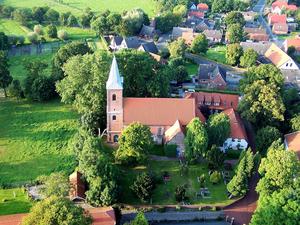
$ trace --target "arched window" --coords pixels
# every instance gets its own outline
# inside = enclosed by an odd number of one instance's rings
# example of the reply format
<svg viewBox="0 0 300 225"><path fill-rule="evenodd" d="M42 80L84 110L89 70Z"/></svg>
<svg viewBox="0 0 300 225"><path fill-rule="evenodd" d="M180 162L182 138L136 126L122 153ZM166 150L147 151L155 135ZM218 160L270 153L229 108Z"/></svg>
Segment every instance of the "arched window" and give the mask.
<svg viewBox="0 0 300 225"><path fill-rule="evenodd" d="M116 115L113 115L112 118L112 120L116 120Z"/></svg>
<svg viewBox="0 0 300 225"><path fill-rule="evenodd" d="M112 101L115 101L116 99L116 94L113 94L112 97Z"/></svg>
<svg viewBox="0 0 300 225"><path fill-rule="evenodd" d="M118 135L114 135L113 138L113 140L115 143L118 142L118 138L119 136Z"/></svg>

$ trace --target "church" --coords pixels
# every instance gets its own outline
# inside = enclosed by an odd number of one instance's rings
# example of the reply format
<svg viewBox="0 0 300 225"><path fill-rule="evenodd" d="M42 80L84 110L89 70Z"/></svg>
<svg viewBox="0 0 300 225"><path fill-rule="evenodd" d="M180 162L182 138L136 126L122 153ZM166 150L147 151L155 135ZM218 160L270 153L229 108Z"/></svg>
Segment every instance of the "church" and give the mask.
<svg viewBox="0 0 300 225"><path fill-rule="evenodd" d="M134 122L140 122L141 124L149 126L154 140L158 144L176 144L180 150L184 150L184 134L185 128L193 118L198 117L205 124L206 119L200 110L199 98L189 95L184 98L145 98L123 97L123 80L119 71L116 58L114 56L112 63L108 79L106 84L107 96L107 141L113 143L117 142L122 130L127 126ZM225 95L219 95L210 97L211 101L217 98L219 103L217 107L221 107L220 106L224 100L221 97ZM232 108L234 104L227 104L225 108ZM211 105L216 107L216 103Z"/></svg>

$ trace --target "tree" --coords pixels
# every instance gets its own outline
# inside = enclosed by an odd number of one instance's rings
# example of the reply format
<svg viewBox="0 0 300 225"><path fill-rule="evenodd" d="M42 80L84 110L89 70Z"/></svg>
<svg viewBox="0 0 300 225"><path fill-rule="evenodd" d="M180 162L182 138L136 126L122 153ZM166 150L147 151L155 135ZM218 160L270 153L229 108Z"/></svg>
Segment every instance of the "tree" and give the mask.
<svg viewBox="0 0 300 225"><path fill-rule="evenodd" d="M45 13L49 10L49 7L35 7L33 8L32 9L32 14L33 20L36 20L39 24L40 22L40 24L44 22L45 18L43 17L45 17Z"/></svg>
<svg viewBox="0 0 300 225"><path fill-rule="evenodd" d="M105 11L97 17L94 18L91 22L91 26L93 30L95 30L98 35L102 35L109 34L112 29L112 28L108 22L108 18L110 14L110 11Z"/></svg>
<svg viewBox="0 0 300 225"><path fill-rule="evenodd" d="M214 171L210 176L210 182L213 184L218 184L221 180L222 179L221 174L219 171Z"/></svg>
<svg viewBox="0 0 300 225"><path fill-rule="evenodd" d="M136 8L131 10L130 10L125 13L122 18L121 29L121 33L125 36L135 35L138 34L147 17L145 13L142 9L138 8Z"/></svg>
<svg viewBox="0 0 300 225"><path fill-rule="evenodd" d="M14 21L15 20L19 22L23 25L27 25L28 21L31 21L32 15L32 11L30 9L26 8L18 8L14 10L12 14L13 14Z"/></svg>
<svg viewBox="0 0 300 225"><path fill-rule="evenodd" d="M13 80L9 87L8 88L8 92L10 96L15 97L18 99L22 97L23 95L23 93L20 82L19 80Z"/></svg>
<svg viewBox="0 0 300 225"><path fill-rule="evenodd" d="M181 58L173 58L169 60L169 66L172 71L173 77L172 75L172 79L178 81L176 82L181 83L187 80L189 77L186 67L184 65L185 63L183 59Z"/></svg>
<svg viewBox="0 0 300 225"><path fill-rule="evenodd" d="M49 10L45 13L44 17L47 22L50 23L56 24L59 20L59 12L56 11L56 10L49 8Z"/></svg>
<svg viewBox="0 0 300 225"><path fill-rule="evenodd" d="M59 20L61 25L66 26L67 26L68 20L69 16L70 18L71 12L62 12L61 14L60 12L60 16Z"/></svg>
<svg viewBox="0 0 300 225"><path fill-rule="evenodd" d="M62 40L67 40L68 38L68 33L64 30L59 30L57 33L57 37Z"/></svg>
<svg viewBox="0 0 300 225"><path fill-rule="evenodd" d="M172 42L168 45L168 47L171 57L184 57L185 52L187 48L187 47L184 40L181 38L179 38L179 39Z"/></svg>
<svg viewBox="0 0 300 225"><path fill-rule="evenodd" d="M257 60L258 56L257 52L250 48L248 50L247 48L241 57L240 60L240 65L245 68L247 68L255 65Z"/></svg>
<svg viewBox="0 0 300 225"><path fill-rule="evenodd" d="M206 160L208 161L208 167L211 169L220 169L224 163L225 157L224 153L218 148L217 147L216 145L212 145L211 149L207 152Z"/></svg>
<svg viewBox="0 0 300 225"><path fill-rule="evenodd" d="M212 12L215 13L221 13L226 12L226 0L213 0L212 7Z"/></svg>
<svg viewBox="0 0 300 225"><path fill-rule="evenodd" d="M57 38L57 29L55 25L48 25L46 29L46 33L48 37L53 38Z"/></svg>
<svg viewBox="0 0 300 225"><path fill-rule="evenodd" d="M69 43L60 48L54 56L53 59L53 68L52 72L54 77L59 80L63 78L64 76L64 74L62 68L65 63L72 57L78 55L84 55L88 53L92 53L92 51L86 43L80 42L73 42Z"/></svg>
<svg viewBox="0 0 300 225"><path fill-rule="evenodd" d="M39 35L43 35L43 29L41 25L39 24L37 25L35 25L33 30L34 30L35 33Z"/></svg>
<svg viewBox="0 0 300 225"><path fill-rule="evenodd" d="M287 54L292 57L294 57L296 50L297 49L293 46L289 46L287 50Z"/></svg>
<svg viewBox="0 0 300 225"><path fill-rule="evenodd" d="M243 53L243 51L242 47L238 44L228 44L226 48L226 62L231 65L237 65L239 64L239 60Z"/></svg>
<svg viewBox="0 0 300 225"><path fill-rule="evenodd" d="M62 225L66 224L73 225L91 225L92 221L91 217L85 214L83 208L74 205L74 203L67 199L54 196L49 197L37 203L31 208L30 213L26 216L22 222L22 225L30 225L34 224L47 225Z"/></svg>
<svg viewBox="0 0 300 225"><path fill-rule="evenodd" d="M262 178L259 181L256 189L261 196L270 196L274 192L281 189L292 187L295 178L299 177L300 173L300 163L295 153L296 152L285 150L283 145L279 146L273 146L268 149L267 157L262 159L258 171Z"/></svg>
<svg viewBox="0 0 300 225"><path fill-rule="evenodd" d="M27 36L29 41L34 44L38 42L38 34L34 32L30 32L30 34L29 32Z"/></svg>
<svg viewBox="0 0 300 225"><path fill-rule="evenodd" d="M0 51L0 87L4 90L4 94L6 98L7 96L6 88L9 86L13 79L11 75L10 74L8 62L8 58L6 53L4 51Z"/></svg>
<svg viewBox="0 0 300 225"><path fill-rule="evenodd" d="M233 24L239 24L243 27L245 25L245 21L244 17L241 12L236 11L232 11L228 13L225 18L225 23L227 27L228 27Z"/></svg>
<svg viewBox="0 0 300 225"><path fill-rule="evenodd" d="M199 118L194 118L187 126L187 131L186 136L184 141L185 145L185 156L190 162L201 157L205 157L207 153L208 140L208 136L204 126L202 122L201 122Z"/></svg>
<svg viewBox="0 0 300 225"><path fill-rule="evenodd" d="M8 50L9 46L8 38L7 34L6 36L4 32L0 32L0 51L7 50Z"/></svg>
<svg viewBox="0 0 300 225"><path fill-rule="evenodd" d="M198 35L197 35L195 39L193 41L191 45L191 49L193 53L198 54L204 53L204 55L207 51L208 49L208 41L205 35L204 34L200 34Z"/></svg>
<svg viewBox="0 0 300 225"><path fill-rule="evenodd" d="M281 134L279 130L276 128L271 126L267 126L258 130L256 136L256 147L259 152L263 155L265 155L268 149L272 143L280 138L281 138Z"/></svg>
<svg viewBox="0 0 300 225"><path fill-rule="evenodd" d="M74 27L78 25L78 23L77 19L74 15L70 14L67 20L67 26L72 27Z"/></svg>
<svg viewBox="0 0 300 225"><path fill-rule="evenodd" d="M147 157L149 151L153 146L152 133L151 135L150 129L149 127L136 122L135 122L126 127L122 132L122 134L119 139L119 147L117 151L116 152L116 160L129 165L131 164L143 162Z"/></svg>
<svg viewBox="0 0 300 225"><path fill-rule="evenodd" d="M220 114L212 114L209 118L207 122L207 129L209 144L209 146L212 146L214 144L218 146L223 146L224 141L229 137L230 133L230 122L229 118L226 114L222 113L218 113Z"/></svg>
<svg viewBox="0 0 300 225"><path fill-rule="evenodd" d="M182 4L178 5L177 5L173 8L173 12L174 14L179 16L183 18L186 16L187 12L187 6Z"/></svg>
<svg viewBox="0 0 300 225"><path fill-rule="evenodd" d="M244 97L241 101L239 105L239 111L241 112L241 116L249 121L253 123L257 126L262 126L270 124L277 120L278 121L283 121L284 119L285 106L284 106L282 98L279 94L280 88L274 84L270 84L263 80L259 80L254 82L251 86L246 87L244 91Z"/></svg>
<svg viewBox="0 0 300 225"><path fill-rule="evenodd" d="M157 29L161 31L162 33L166 33L172 30L172 28L178 25L182 20L183 19L179 16L169 11L167 11L156 17L156 25Z"/></svg>
<svg viewBox="0 0 300 225"><path fill-rule="evenodd" d="M292 118L290 122L292 130L295 131L300 131L300 114L298 114L296 115Z"/></svg>
<svg viewBox="0 0 300 225"><path fill-rule="evenodd" d="M131 189L134 193L142 202L146 202L149 201L152 195L152 193L155 187L155 182L152 176L147 173L141 173L143 174L139 174L131 187L130 187Z"/></svg>
<svg viewBox="0 0 300 225"><path fill-rule="evenodd" d="M129 223L125 223L125 225L149 225L149 224L143 212L138 212L134 220Z"/></svg>
<svg viewBox="0 0 300 225"><path fill-rule="evenodd" d="M278 190L271 195L264 197L260 197L258 202L258 206L251 220L251 225L270 224L278 224L279 221L284 221L285 224L298 224L300 220L300 198L299 194L300 192L299 181L298 184L293 185L296 187L290 187Z"/></svg>
<svg viewBox="0 0 300 225"><path fill-rule="evenodd" d="M38 179L43 185L43 186L41 190L41 194L46 198L52 196L62 197L66 197L69 193L70 187L68 177L67 175L61 172L56 172L58 173L53 173L49 175L51 176L43 176Z"/></svg>
<svg viewBox="0 0 300 225"><path fill-rule="evenodd" d="M226 40L231 44L236 43L240 43L244 38L244 34L243 27L239 24L232 24L228 26L226 33Z"/></svg>

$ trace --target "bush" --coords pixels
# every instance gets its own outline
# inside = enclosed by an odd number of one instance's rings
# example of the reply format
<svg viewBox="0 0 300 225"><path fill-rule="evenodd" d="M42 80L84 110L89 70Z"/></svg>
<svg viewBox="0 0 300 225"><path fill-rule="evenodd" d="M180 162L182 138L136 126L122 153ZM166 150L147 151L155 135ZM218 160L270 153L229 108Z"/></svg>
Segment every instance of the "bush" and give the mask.
<svg viewBox="0 0 300 225"><path fill-rule="evenodd" d="M218 171L214 171L210 176L210 182L213 184L218 184L221 180L221 173Z"/></svg>
<svg viewBox="0 0 300 225"><path fill-rule="evenodd" d="M184 185L180 185L176 187L175 194L175 198L177 202L180 202L185 200L186 198L186 190Z"/></svg>
<svg viewBox="0 0 300 225"><path fill-rule="evenodd" d="M177 145L171 144L167 145L169 144L165 145L164 152L165 150L165 155L168 157L176 157L177 155Z"/></svg>
<svg viewBox="0 0 300 225"><path fill-rule="evenodd" d="M13 35L9 35L11 36L8 36L8 41L9 45L16 45L18 41L18 40L17 36Z"/></svg>
<svg viewBox="0 0 300 225"><path fill-rule="evenodd" d="M37 25L35 25L33 30L34 30L35 33L39 35L43 35L43 30L41 25L39 24Z"/></svg>
<svg viewBox="0 0 300 225"><path fill-rule="evenodd" d="M131 187L131 189L139 199L143 202L149 201L152 195L152 191L154 190L155 186L155 182L152 176L151 176L147 173L143 173L139 175L138 175L136 179Z"/></svg>
<svg viewBox="0 0 300 225"><path fill-rule="evenodd" d="M18 37L18 44L23 45L25 42L25 37L21 35L19 36Z"/></svg>
<svg viewBox="0 0 300 225"><path fill-rule="evenodd" d="M3 204L4 202L8 202L8 199L4 198L2 200Z"/></svg>
<svg viewBox="0 0 300 225"><path fill-rule="evenodd" d="M69 37L68 33L64 30L59 30L57 33L57 37L62 40L67 40Z"/></svg>
<svg viewBox="0 0 300 225"><path fill-rule="evenodd" d="M226 156L231 159L239 159L241 152L242 151L230 149L226 151Z"/></svg>
<svg viewBox="0 0 300 225"><path fill-rule="evenodd" d="M53 38L57 38L57 29L55 25L50 25L48 26L47 27L46 32L48 36L48 37Z"/></svg>
<svg viewBox="0 0 300 225"><path fill-rule="evenodd" d="M201 176L199 178L199 183L201 188L204 188L205 187L205 183L206 179L205 178L205 174L201 174Z"/></svg>
<svg viewBox="0 0 300 225"><path fill-rule="evenodd" d="M29 34L28 32L28 38L31 43L37 43L38 41L38 34L34 32L30 32Z"/></svg>

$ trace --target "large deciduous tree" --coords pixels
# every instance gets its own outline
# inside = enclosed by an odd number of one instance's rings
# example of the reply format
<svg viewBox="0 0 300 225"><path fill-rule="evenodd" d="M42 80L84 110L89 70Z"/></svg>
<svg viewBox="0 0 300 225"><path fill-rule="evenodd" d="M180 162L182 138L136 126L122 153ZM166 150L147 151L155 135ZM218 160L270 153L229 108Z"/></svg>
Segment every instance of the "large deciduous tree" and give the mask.
<svg viewBox="0 0 300 225"><path fill-rule="evenodd" d="M149 24L149 19L147 15L143 10L139 8L135 8L126 12L122 18L121 29L121 33L125 36L135 35L139 33L140 29L141 29L143 24Z"/></svg>
<svg viewBox="0 0 300 225"><path fill-rule="evenodd" d="M229 26L232 24L239 24L243 27L245 25L245 21L244 17L241 12L233 11L231 12L230 12L226 15L225 19L225 23L228 27Z"/></svg>
<svg viewBox="0 0 300 225"><path fill-rule="evenodd" d="M187 45L186 45L184 40L181 38L179 38L179 39L172 42L168 45L168 47L171 57L184 57L185 52L187 48Z"/></svg>
<svg viewBox="0 0 300 225"><path fill-rule="evenodd" d="M146 159L150 149L153 147L153 141L151 132L149 127L146 126L136 122L131 124L122 131L122 135L119 139L119 147L117 151L116 152L116 160L119 161L124 164L138 163L142 162Z"/></svg>
<svg viewBox="0 0 300 225"><path fill-rule="evenodd" d="M191 47L192 52L196 54L202 54L200 53L205 54L207 52L208 48L208 41L205 35L203 34L199 34L193 41Z"/></svg>
<svg viewBox="0 0 300 225"><path fill-rule="evenodd" d="M240 43L244 38L244 34L243 27L239 24L230 24L227 29L226 34L226 38L227 42L232 43L230 44L236 43Z"/></svg>
<svg viewBox="0 0 300 225"><path fill-rule="evenodd" d="M239 64L240 57L243 55L243 51L242 47L238 44L228 44L226 48L226 62L231 65L235 66Z"/></svg>
<svg viewBox="0 0 300 225"><path fill-rule="evenodd" d="M142 202L146 202L149 201L152 195L152 193L155 187L155 181L153 177L149 174L147 173L143 173L139 175L138 175L132 186L130 187L131 189L134 193Z"/></svg>
<svg viewBox="0 0 300 225"><path fill-rule="evenodd" d="M208 143L208 137L207 132L203 124L200 120L199 118L195 118L188 124L187 129L187 131L185 139L185 156L187 160L191 162L201 157L205 157L208 150L207 151Z"/></svg>
<svg viewBox="0 0 300 225"><path fill-rule="evenodd" d="M280 138L281 138L281 134L279 130L276 128L271 126L267 126L258 130L256 136L256 147L259 152L264 155L266 154L267 150L271 145L272 143Z"/></svg>
<svg viewBox="0 0 300 225"><path fill-rule="evenodd" d="M34 224L47 225L66 225L64 224L73 225L90 225L92 222L92 218L85 213L83 208L74 205L74 203L67 199L53 196L37 203L31 208L30 213L26 216L22 222L22 225L30 225Z"/></svg>
<svg viewBox="0 0 300 225"><path fill-rule="evenodd" d="M43 185L42 189L41 190L41 194L45 197L55 196L60 197L65 197L69 194L70 186L68 178L65 173L59 172L57 173L53 173L49 175L51 176L43 176L38 179Z"/></svg>
<svg viewBox="0 0 300 225"><path fill-rule="evenodd" d="M257 52L250 48L248 49L246 49L240 59L240 65L245 68L247 68L255 65L257 60L258 56Z"/></svg>
<svg viewBox="0 0 300 225"><path fill-rule="evenodd" d="M229 137L230 133L230 122L229 118L226 114L222 113L218 113L220 114L214 114L210 116L207 122L207 130L209 142L209 146L211 146L214 144L218 146L222 146L225 140Z"/></svg>
<svg viewBox="0 0 300 225"><path fill-rule="evenodd" d="M13 79L11 75L10 74L9 70L8 59L7 55L4 51L0 51L0 87L4 90L4 94L6 98L7 97L7 93L6 90L8 86L9 86Z"/></svg>

